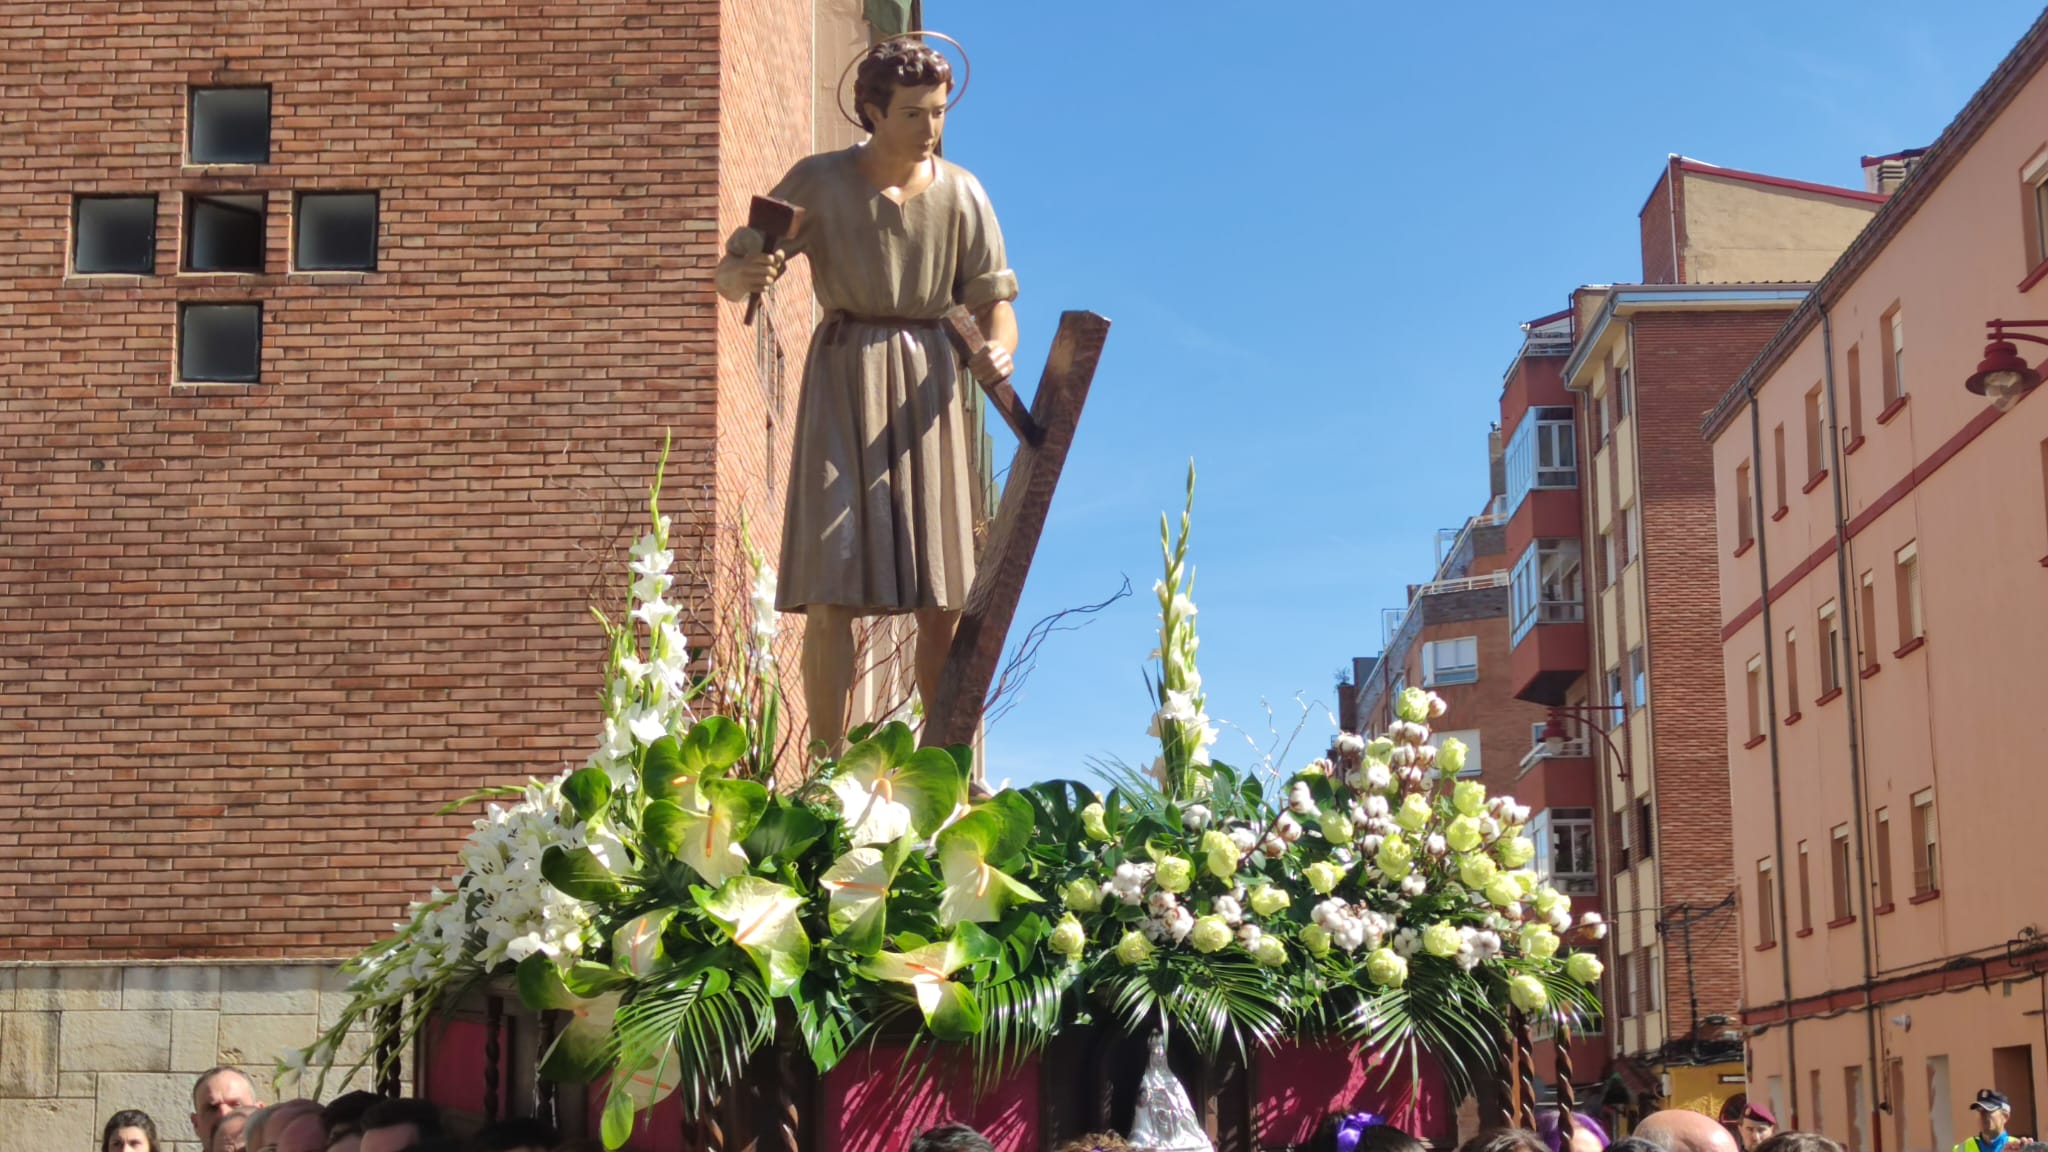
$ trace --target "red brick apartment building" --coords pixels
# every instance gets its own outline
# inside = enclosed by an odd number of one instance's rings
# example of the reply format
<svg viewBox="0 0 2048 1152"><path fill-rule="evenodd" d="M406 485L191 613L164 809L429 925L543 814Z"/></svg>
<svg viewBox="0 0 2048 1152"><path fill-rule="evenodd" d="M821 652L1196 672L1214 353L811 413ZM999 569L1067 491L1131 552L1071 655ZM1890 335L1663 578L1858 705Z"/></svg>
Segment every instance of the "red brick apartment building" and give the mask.
<svg viewBox="0 0 2048 1152"><path fill-rule="evenodd" d="M0 205L10 221L0 251L0 793L12 828L0 845L0 1146L84 1147L115 1107L146 1107L180 1137L191 1073L222 1060L263 1065L335 1008L330 965L386 931L411 897L448 876L464 820L431 815L451 797L581 760L593 739L602 647L588 604L615 591L616 550L638 527L663 436L674 436L663 500L700 604L745 515L756 540L775 540L795 373L812 321L803 283L777 293L755 329L714 298L711 270L748 200L803 154L854 138L833 109L835 79L873 33L857 0L405 4L77 2L0 11Z"/></svg>

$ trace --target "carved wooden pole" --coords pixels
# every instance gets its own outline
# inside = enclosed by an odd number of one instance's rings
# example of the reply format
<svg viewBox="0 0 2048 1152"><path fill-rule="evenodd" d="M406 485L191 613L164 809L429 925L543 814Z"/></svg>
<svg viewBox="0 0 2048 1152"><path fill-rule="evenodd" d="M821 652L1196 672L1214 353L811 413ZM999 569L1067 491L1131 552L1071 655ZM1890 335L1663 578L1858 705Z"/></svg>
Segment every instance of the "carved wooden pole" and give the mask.
<svg viewBox="0 0 2048 1152"><path fill-rule="evenodd" d="M1111 323L1106 318L1089 312L1068 312L1063 315L1025 427L1038 432L1038 441L1021 444L1013 461L996 518L992 525L950 651L937 701L928 701L922 744L930 748L973 743L1054 494Z"/></svg>
<svg viewBox="0 0 2048 1152"><path fill-rule="evenodd" d="M1518 1127L1533 1130L1535 1126L1537 1093L1534 1071L1533 1047L1528 1019L1519 1009L1511 1015L1512 1045L1514 1069L1515 1093L1513 1122Z"/></svg>
<svg viewBox="0 0 2048 1152"><path fill-rule="evenodd" d="M726 1152L726 1139L721 1114L723 1101L714 1093L708 1093L700 1112L700 1133L703 1152Z"/></svg>
<svg viewBox="0 0 2048 1152"><path fill-rule="evenodd" d="M486 1123L492 1123L500 1118L500 1095L502 1071L501 1060L501 1040L504 1024L502 999L495 995L486 996L486 1036L484 1054L484 1087L483 1110Z"/></svg>
<svg viewBox="0 0 2048 1152"><path fill-rule="evenodd" d="M776 1052L776 1132L778 1152L800 1152L800 1125L804 1119L797 1103L794 1089L796 1028L792 1026L783 1029L783 1035Z"/></svg>
<svg viewBox="0 0 2048 1152"><path fill-rule="evenodd" d="M1559 1109L1559 1120L1564 1146L1568 1149L1576 1132L1576 1120L1577 1104L1573 1080L1574 1074L1570 1053L1569 1032L1560 1025L1555 1037L1556 1061L1556 1092Z"/></svg>
<svg viewBox="0 0 2048 1152"><path fill-rule="evenodd" d="M556 1089L555 1084L541 1076L536 1069L534 1084L534 1107L536 1117L550 1129L558 1128ZM551 1047L555 1036L555 1017L552 1011L543 1011L538 1014L536 1054L544 1057Z"/></svg>
<svg viewBox="0 0 2048 1152"><path fill-rule="evenodd" d="M378 1017L377 1033L378 1037L375 1064L375 1091L389 1099L400 1096L399 1039L402 1005L392 1005L381 1010Z"/></svg>

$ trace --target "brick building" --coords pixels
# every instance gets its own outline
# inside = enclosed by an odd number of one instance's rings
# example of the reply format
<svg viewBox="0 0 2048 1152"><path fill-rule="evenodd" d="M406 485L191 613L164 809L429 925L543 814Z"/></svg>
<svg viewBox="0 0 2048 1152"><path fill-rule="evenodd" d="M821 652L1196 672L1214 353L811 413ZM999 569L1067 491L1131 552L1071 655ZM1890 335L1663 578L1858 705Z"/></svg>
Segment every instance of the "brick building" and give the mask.
<svg viewBox="0 0 2048 1152"><path fill-rule="evenodd" d="M1733 827L1733 860L1744 899L1742 1005L1755 1081L1787 1123L1833 1135L1852 1152L1945 1150L1977 1128L1968 1106L1979 1089L1994 1088L2012 1101L2011 1131L2038 1136L2048 1095L2042 1014L2048 881L2029 858L2033 817L2048 799L2037 765L2048 724L2038 700L2048 623L2042 597L2048 409L2024 390L1993 399L1969 390L1994 317L2048 323L2048 18L2039 19L1929 150L1865 162L1874 182L1907 167L1902 185L1707 419L1717 496L1719 620L1730 785L1751 816ZM2019 343L2027 360L2040 364L2040 346Z"/></svg>
<svg viewBox="0 0 2048 1152"><path fill-rule="evenodd" d="M1713 615L1712 461L1695 443L1694 422L1741 372L1805 294L1806 286L1861 229L1884 196L1735 171L1673 156L1639 215L1644 283L1581 287L1556 324L1570 325L1569 354L1528 377L1529 397L1504 405L1534 416L1537 457L1559 437L1573 437L1571 500L1539 492L1526 530L1510 519L1511 542L1520 547L1513 574L1518 697L1556 707L1558 730L1584 743L1555 745L1561 754L1580 750L1595 760L1599 800L1595 817L1613 921L1606 999L1618 1077L1609 1101L1635 1112L1666 1106L1717 1112L1745 1083L1735 1023L1740 1001L1730 809Z"/></svg>
<svg viewBox="0 0 2048 1152"><path fill-rule="evenodd" d="M411 898L447 876L467 819L432 813L480 785L554 773L588 753L604 647L587 606L616 592L618 549L644 521L645 490L665 433L674 437L663 501L692 596L691 637L707 635L740 524L773 545L800 359L812 320L800 266L753 330L714 298L711 271L747 202L803 154L854 139L834 110L840 68L869 41L874 0L389 4L79 3L11 6L0 18L0 53L33 82L0 87L0 203L14 224L0 241L0 721L0 790L13 828L0 851L0 1150L85 1146L116 1107L148 1108L179 1152L191 1073L223 1059L262 1067L336 1008L330 965L389 929Z"/></svg>

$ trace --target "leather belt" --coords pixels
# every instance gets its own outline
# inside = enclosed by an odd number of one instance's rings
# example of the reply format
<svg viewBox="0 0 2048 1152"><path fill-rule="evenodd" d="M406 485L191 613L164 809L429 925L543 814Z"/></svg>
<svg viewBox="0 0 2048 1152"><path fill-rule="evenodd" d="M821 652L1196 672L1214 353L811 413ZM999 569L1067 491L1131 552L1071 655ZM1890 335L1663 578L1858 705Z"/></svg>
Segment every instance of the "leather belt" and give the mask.
<svg viewBox="0 0 2048 1152"><path fill-rule="evenodd" d="M826 314L825 325L832 330L828 338L833 344L841 343L846 325L860 325L900 330L939 330L943 328L943 319L939 317L913 317L870 315L833 310Z"/></svg>

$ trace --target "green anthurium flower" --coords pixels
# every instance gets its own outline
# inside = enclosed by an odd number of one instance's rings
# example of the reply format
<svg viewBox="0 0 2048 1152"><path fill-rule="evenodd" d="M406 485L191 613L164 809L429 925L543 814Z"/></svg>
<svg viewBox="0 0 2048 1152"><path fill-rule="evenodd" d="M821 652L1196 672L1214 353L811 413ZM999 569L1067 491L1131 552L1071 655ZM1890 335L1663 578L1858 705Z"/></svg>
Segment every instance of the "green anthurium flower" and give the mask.
<svg viewBox="0 0 2048 1152"><path fill-rule="evenodd" d="M716 892L699 898L703 908L758 965L771 996L783 996L795 989L809 963L810 942L798 918L804 900L795 889L756 876L740 875L725 881Z"/></svg>
<svg viewBox="0 0 2048 1152"><path fill-rule="evenodd" d="M840 942L857 953L872 954L880 948L886 928L886 899L897 870L907 856L913 842L906 836L883 848L867 846L852 849L833 863L819 878L819 883L830 895L828 923Z"/></svg>
<svg viewBox="0 0 2048 1152"><path fill-rule="evenodd" d="M982 1012L966 986L951 978L963 967L1000 956L1001 944L971 923L963 923L947 941L923 945L906 952L882 952L865 962L861 971L871 979L910 984L931 1032L940 1039L958 1041L971 1037L982 1028Z"/></svg>
<svg viewBox="0 0 2048 1152"><path fill-rule="evenodd" d="M710 779L677 789L675 798L650 802L641 820L647 839L690 867L711 884L717 885L746 872L750 862L741 844L759 822L769 803L768 793L762 785L749 781ZM686 806L684 801L695 799L695 807Z"/></svg>
<svg viewBox="0 0 2048 1152"><path fill-rule="evenodd" d="M650 1060L641 1064L620 1080L616 1080L632 1100L636 1111L646 1110L673 1093L681 1082L681 1061L672 1044L665 1046ZM619 1069L614 1074L616 1079L624 1069Z"/></svg>
<svg viewBox="0 0 2048 1152"><path fill-rule="evenodd" d="M939 911L940 923L951 926L967 922L994 922L1014 903L1042 900L1032 889L993 866L1018 855L1029 840L1034 824L1033 809L1020 793L1009 790L981 803L937 835L936 846L944 884Z"/></svg>
<svg viewBox="0 0 2048 1152"><path fill-rule="evenodd" d="M610 1071L613 1055L610 1039L615 1015L621 996L615 991L585 1000L581 1000L568 1007L571 1017L543 1058L539 1074L552 1081L573 1084L592 1083Z"/></svg>
<svg viewBox="0 0 2048 1152"><path fill-rule="evenodd" d="M637 917L625 923L614 934L612 942L614 962L637 976L649 975L659 967L664 957L661 941L665 928L676 912L673 907Z"/></svg>
<svg viewBox="0 0 2048 1152"><path fill-rule="evenodd" d="M915 749L907 728L897 722L849 748L841 759L831 783L852 843L856 847L891 842L913 832L920 838L930 836L946 820L963 797L964 781L957 761L942 748Z"/></svg>

